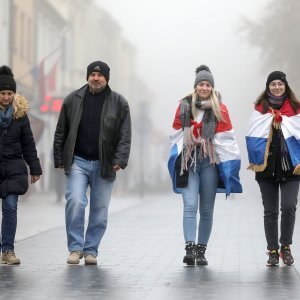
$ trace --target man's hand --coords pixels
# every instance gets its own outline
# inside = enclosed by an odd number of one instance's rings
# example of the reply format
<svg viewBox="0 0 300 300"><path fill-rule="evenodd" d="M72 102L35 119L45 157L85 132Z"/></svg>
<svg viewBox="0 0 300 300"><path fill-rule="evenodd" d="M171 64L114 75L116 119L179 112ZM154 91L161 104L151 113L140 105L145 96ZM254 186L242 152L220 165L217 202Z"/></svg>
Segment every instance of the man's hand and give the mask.
<svg viewBox="0 0 300 300"><path fill-rule="evenodd" d="M113 167L113 170L116 172L120 170L122 168L117 164L116 163Z"/></svg>
<svg viewBox="0 0 300 300"><path fill-rule="evenodd" d="M36 182L40 179L40 176L38 175L32 175L31 178L31 184L35 183Z"/></svg>

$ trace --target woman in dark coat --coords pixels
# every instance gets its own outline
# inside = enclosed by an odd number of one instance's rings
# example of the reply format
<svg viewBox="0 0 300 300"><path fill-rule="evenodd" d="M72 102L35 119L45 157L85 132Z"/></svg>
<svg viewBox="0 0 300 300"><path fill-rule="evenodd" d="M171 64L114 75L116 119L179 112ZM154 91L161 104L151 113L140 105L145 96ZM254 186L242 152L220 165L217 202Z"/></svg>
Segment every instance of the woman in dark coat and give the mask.
<svg viewBox="0 0 300 300"><path fill-rule="evenodd" d="M17 258L14 252L14 245L17 223L17 208L18 196L26 193L28 189L28 178L27 165L29 166L31 178L31 183L38 181L42 172L40 162L38 157L32 132L27 114L29 108L28 103L24 97L16 93L16 83L13 77L13 74L10 68L6 66L1 66L0 69L0 198L2 198L2 219L1 228L0 253L2 252L1 264L20 264L20 259Z"/></svg>
<svg viewBox="0 0 300 300"><path fill-rule="evenodd" d="M269 258L267 262L267 266L278 266L280 257L285 265L290 266L295 262L291 252L291 247L295 223L300 177L300 155L299 151L300 145L299 139L300 129L300 103L288 83L285 73L278 71L274 71L267 76L266 86L264 92L260 95L255 103L255 108L249 121L247 137L246 137L249 160L250 164L249 168L256 172L255 178L259 185L261 193L264 210L264 226ZM280 214L280 226L279 223L279 212Z"/></svg>

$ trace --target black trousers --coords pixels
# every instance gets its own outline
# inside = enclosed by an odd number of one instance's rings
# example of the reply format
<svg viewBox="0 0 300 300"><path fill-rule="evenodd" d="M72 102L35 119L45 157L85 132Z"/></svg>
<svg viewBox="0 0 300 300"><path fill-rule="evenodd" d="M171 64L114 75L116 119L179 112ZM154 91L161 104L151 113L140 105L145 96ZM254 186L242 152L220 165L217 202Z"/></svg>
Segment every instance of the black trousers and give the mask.
<svg viewBox="0 0 300 300"><path fill-rule="evenodd" d="M260 182L259 183L264 209L264 227L268 250L279 249L279 243L284 246L292 244L292 239L294 230L296 211L297 199L299 188L299 181L277 182ZM278 243L278 227L279 205L279 187L280 189L280 208L281 212L280 233L280 238Z"/></svg>

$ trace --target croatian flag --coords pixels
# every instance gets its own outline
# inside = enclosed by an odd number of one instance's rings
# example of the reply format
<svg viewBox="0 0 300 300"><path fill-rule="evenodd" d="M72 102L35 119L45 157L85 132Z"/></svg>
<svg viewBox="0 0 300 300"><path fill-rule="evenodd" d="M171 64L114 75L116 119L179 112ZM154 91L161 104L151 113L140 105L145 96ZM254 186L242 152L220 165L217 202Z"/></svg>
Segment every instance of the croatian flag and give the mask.
<svg viewBox="0 0 300 300"><path fill-rule="evenodd" d="M241 162L240 157L240 152L234 136L234 131L232 127L227 108L223 103L220 106L223 120L218 122L216 127L216 131L213 142L216 154L216 164L217 164L222 184L222 188L218 188L218 192L226 193L227 196L231 193L242 193L242 187L240 183L239 174ZM181 188L176 188L176 171L175 166L177 158L181 154L183 146L183 132L180 117L180 107L178 107L173 125L173 132L170 138L170 151L168 163L168 167L173 185L173 189L175 193L181 193ZM204 113L203 112L198 115L196 120L197 126L201 126ZM193 125L190 131L193 131Z"/></svg>
<svg viewBox="0 0 300 300"><path fill-rule="evenodd" d="M246 141L249 161L250 164L249 168L255 171L263 171L267 165L267 161L269 148L269 144L271 140L271 129L272 123L280 125L284 138L286 142L294 169L294 174L300 174L300 110L295 113L288 99L286 100L280 110L270 109L265 113L261 113L263 109L262 105L257 105L250 118L248 125L248 129L246 137Z"/></svg>

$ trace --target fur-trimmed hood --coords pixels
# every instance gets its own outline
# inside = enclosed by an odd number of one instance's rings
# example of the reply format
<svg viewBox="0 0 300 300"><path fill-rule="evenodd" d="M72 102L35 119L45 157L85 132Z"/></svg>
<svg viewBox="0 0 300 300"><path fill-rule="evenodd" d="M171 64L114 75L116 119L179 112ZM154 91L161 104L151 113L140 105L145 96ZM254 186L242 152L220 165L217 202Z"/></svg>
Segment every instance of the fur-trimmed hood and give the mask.
<svg viewBox="0 0 300 300"><path fill-rule="evenodd" d="M17 119L21 118L25 116L29 110L29 104L25 97L23 95L16 93L12 104L14 108L14 114L13 118L16 119Z"/></svg>

